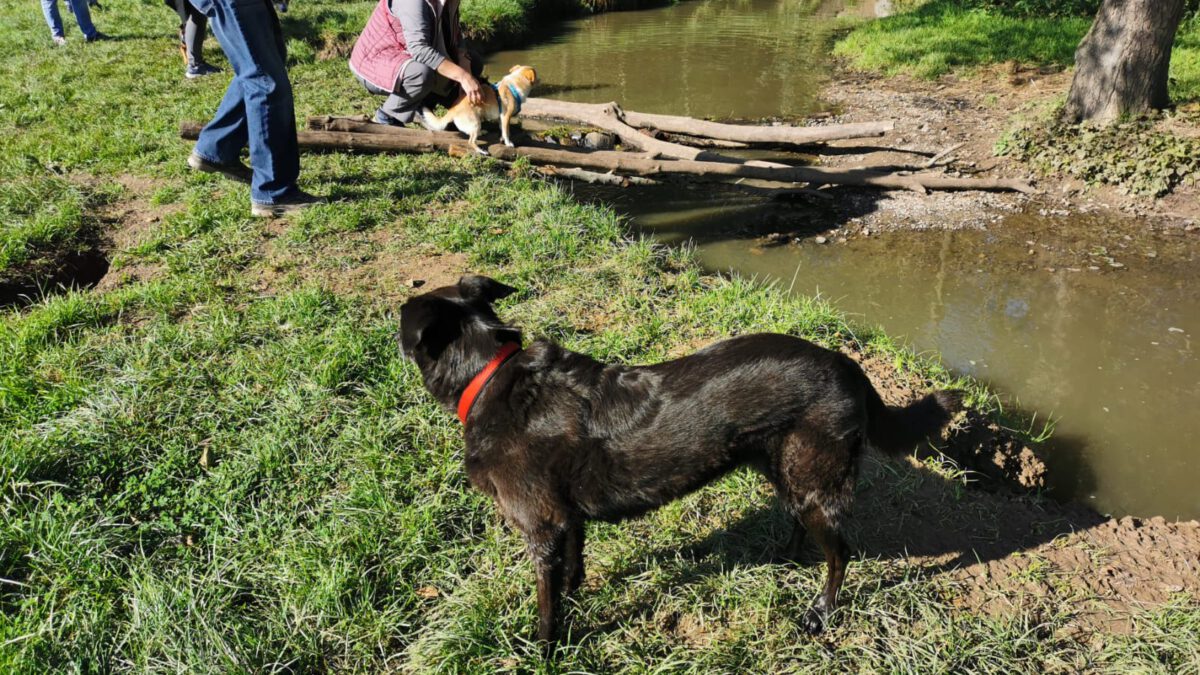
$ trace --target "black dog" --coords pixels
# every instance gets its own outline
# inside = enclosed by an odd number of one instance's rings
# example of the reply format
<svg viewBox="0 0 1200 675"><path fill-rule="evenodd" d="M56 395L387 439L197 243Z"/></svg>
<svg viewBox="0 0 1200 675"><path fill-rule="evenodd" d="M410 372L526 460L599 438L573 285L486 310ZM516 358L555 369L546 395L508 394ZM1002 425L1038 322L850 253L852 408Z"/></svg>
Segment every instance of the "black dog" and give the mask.
<svg viewBox="0 0 1200 675"><path fill-rule="evenodd" d="M408 300L401 309L401 344L405 355L420 367L426 388L444 405L457 410L465 426L466 469L472 486L492 496L505 520L523 534L536 569L540 640L553 641L560 594L574 591L583 580L584 523L591 519L617 521L644 513L703 486L740 465L752 465L766 475L796 523L787 554L794 560L807 530L823 550L829 568L825 588L803 618L806 630L819 633L835 603L846 569L848 550L839 529L852 498L858 460L866 444L893 455L908 452L947 424L959 403L959 394L938 391L905 408L887 408L858 365L845 356L789 335L752 334L720 342L687 357L651 366L608 365L541 340L520 351L521 331L500 322L490 304L516 290L483 276L465 276L457 283Z"/></svg>

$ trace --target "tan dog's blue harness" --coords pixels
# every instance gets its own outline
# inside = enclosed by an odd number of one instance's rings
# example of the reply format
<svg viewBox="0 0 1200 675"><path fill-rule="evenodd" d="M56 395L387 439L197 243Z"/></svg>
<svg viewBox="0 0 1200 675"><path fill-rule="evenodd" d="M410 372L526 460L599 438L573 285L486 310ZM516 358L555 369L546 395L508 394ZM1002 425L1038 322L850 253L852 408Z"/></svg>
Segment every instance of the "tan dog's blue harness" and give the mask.
<svg viewBox="0 0 1200 675"><path fill-rule="evenodd" d="M515 101L515 108L511 114L519 114L524 99L519 90L510 83L502 81L507 87L510 92L513 96ZM499 95L499 89L500 83L490 85L497 93L496 97L499 113L502 115L504 111L503 103Z"/></svg>

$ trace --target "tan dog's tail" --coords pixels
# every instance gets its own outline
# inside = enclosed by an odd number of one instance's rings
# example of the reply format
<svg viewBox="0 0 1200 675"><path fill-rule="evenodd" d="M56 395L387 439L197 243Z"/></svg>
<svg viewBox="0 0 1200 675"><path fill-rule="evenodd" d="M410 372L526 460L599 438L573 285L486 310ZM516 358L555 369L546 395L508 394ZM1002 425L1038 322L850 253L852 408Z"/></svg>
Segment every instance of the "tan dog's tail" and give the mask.
<svg viewBox="0 0 1200 675"><path fill-rule="evenodd" d="M441 131L445 130L451 121L449 112L446 116L440 118L427 108L423 108L420 113L426 124L426 126L436 131Z"/></svg>

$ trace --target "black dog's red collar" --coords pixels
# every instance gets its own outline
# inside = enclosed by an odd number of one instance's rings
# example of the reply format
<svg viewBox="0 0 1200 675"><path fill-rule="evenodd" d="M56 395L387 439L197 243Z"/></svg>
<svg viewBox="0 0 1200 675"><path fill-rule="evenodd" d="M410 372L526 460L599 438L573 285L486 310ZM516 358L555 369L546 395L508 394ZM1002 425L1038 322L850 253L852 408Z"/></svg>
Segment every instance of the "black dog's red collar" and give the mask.
<svg viewBox="0 0 1200 675"><path fill-rule="evenodd" d="M465 425L470 411L476 399L496 371L513 355L521 349L517 343L509 342L503 345L489 363L473 378L464 391L458 403L457 412L460 421Z"/></svg>

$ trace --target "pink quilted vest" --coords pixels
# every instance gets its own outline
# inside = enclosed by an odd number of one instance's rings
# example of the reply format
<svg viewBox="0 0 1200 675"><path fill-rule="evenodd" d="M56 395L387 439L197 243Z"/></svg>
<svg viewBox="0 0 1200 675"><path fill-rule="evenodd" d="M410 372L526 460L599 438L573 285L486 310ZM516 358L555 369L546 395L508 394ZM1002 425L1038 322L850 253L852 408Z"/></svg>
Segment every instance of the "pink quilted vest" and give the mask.
<svg viewBox="0 0 1200 675"><path fill-rule="evenodd" d="M349 61L352 71L380 89L392 91L398 78L411 57L407 50L402 25L391 14L388 7L389 0L380 0L354 46ZM461 41L456 2L449 23L448 45L452 55L458 51ZM435 12L441 22L444 4L441 0L425 0ZM439 32L446 30L446 26L438 25Z"/></svg>

